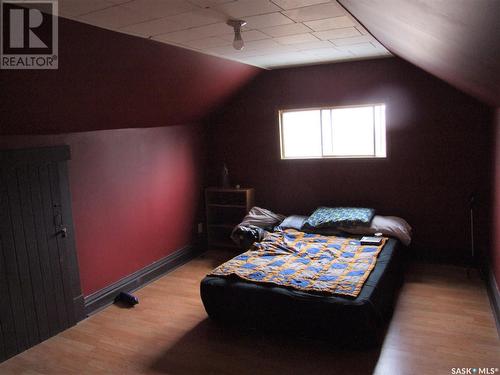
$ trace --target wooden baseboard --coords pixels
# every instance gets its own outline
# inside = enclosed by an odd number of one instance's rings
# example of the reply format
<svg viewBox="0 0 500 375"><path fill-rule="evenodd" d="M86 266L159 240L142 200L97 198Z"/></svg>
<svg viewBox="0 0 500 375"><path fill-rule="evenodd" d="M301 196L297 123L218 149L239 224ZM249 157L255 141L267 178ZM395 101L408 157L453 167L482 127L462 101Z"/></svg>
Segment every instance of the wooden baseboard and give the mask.
<svg viewBox="0 0 500 375"><path fill-rule="evenodd" d="M180 249L169 255L129 275L106 287L84 298L85 314L88 316L93 314L113 303L116 296L121 292L130 292L138 289L160 277L199 255L201 252L197 246L190 245Z"/></svg>
<svg viewBox="0 0 500 375"><path fill-rule="evenodd" d="M488 294L493 312L494 318L496 323L498 335L500 336L500 294L497 282L494 274L492 268L488 267L486 278L486 282Z"/></svg>

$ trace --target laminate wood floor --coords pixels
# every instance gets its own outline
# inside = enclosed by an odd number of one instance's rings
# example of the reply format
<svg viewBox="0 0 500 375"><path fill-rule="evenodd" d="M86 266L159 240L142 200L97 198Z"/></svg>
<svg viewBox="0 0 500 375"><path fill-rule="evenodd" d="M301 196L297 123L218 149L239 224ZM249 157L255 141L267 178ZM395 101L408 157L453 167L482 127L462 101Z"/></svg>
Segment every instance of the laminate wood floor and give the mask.
<svg viewBox="0 0 500 375"><path fill-rule="evenodd" d="M452 368L493 368L493 374L500 365L500 344L485 288L477 274L468 279L464 269L458 267L416 264L409 270L383 344L377 348L359 351L334 349L321 342L254 333L241 333L219 327L208 319L199 296L199 283L205 274L228 257L228 253L212 251L188 263L136 292L141 303L132 309L111 306L80 323L76 326L1 364L0 374L98 374L103 373L124 374L160 373L178 375L207 374L382 374L452 374Z"/></svg>

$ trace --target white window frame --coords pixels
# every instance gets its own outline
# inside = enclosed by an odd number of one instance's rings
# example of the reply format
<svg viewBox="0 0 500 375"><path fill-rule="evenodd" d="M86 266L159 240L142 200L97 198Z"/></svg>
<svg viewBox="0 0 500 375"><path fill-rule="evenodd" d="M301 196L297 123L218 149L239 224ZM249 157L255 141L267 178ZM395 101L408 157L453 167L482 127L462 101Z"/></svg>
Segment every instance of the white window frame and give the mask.
<svg viewBox="0 0 500 375"><path fill-rule="evenodd" d="M278 111L280 144L280 154L282 160L320 159L387 159L387 137L386 120L385 112L387 107L385 103L366 103L368 104L363 104L340 106L325 106L321 107L299 108L301 109L293 108L280 110ZM323 138L323 128L321 110L330 110L346 108L372 107L374 111L376 106L384 106L384 123L380 125L383 127L382 131L377 134L375 120L375 113L373 117L374 121L373 125L374 137L374 155L329 155L324 153ZM321 156L285 156L285 150L283 128L283 114L288 112L311 111L320 110L321 147ZM377 144L381 137L386 152L382 155L377 155Z"/></svg>

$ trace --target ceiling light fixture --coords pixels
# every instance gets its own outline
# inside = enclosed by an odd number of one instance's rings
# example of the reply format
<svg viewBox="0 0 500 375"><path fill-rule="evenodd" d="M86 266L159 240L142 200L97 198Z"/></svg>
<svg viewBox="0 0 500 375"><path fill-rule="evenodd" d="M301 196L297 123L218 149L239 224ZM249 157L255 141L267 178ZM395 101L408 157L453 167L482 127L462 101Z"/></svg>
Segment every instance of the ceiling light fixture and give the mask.
<svg viewBox="0 0 500 375"><path fill-rule="evenodd" d="M244 42L241 35L241 27L245 26L248 22L241 20L228 20L227 23L228 25L233 27L234 32L235 36L234 37L233 44L234 49L238 50L242 50L244 47Z"/></svg>

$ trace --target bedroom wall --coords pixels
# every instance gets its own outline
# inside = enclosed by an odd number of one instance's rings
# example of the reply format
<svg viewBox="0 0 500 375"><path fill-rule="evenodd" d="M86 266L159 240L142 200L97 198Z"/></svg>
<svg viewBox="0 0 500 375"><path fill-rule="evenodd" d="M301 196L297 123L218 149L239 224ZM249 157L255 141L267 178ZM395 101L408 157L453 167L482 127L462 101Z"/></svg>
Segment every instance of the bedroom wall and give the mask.
<svg viewBox="0 0 500 375"><path fill-rule="evenodd" d="M204 168L203 128L199 124L200 118L223 102L246 82L259 72L257 68L109 31L60 18L59 47L59 69L54 71L0 71L0 148L15 148L67 144L71 146L72 157L69 166L77 249L83 291L86 296L168 255L192 242L195 220L203 185L200 175Z"/></svg>
<svg viewBox="0 0 500 375"><path fill-rule="evenodd" d="M494 224L493 232L494 242L492 248L491 261L491 265L498 285L500 285L500 108L496 108L495 124L495 136L494 163L494 173L493 177L494 191L494 215L493 226Z"/></svg>
<svg viewBox="0 0 500 375"><path fill-rule="evenodd" d="M72 158L68 164L76 242L83 293L86 296L146 266L191 243L201 183L199 175L203 165L203 157L199 124L165 127L109 130L53 135L11 136L0 138L0 148L25 147L35 147L66 144L71 147Z"/></svg>
<svg viewBox="0 0 500 375"><path fill-rule="evenodd" d="M469 253L469 198L472 193L477 195L476 216L476 244L484 253L488 247L490 164L490 128L492 112L489 107L408 63L396 58L383 59L277 70L263 73L220 111L209 119L211 153L209 181L215 184L222 161L226 161L233 183L255 187L257 204L278 212L310 214L318 205L350 205L375 207L379 214L402 216L414 227L413 248L417 257L440 261L463 262ZM375 160L364 159L280 160L278 110L286 108L302 108L333 105L346 105L376 102L386 102L388 158Z"/></svg>

